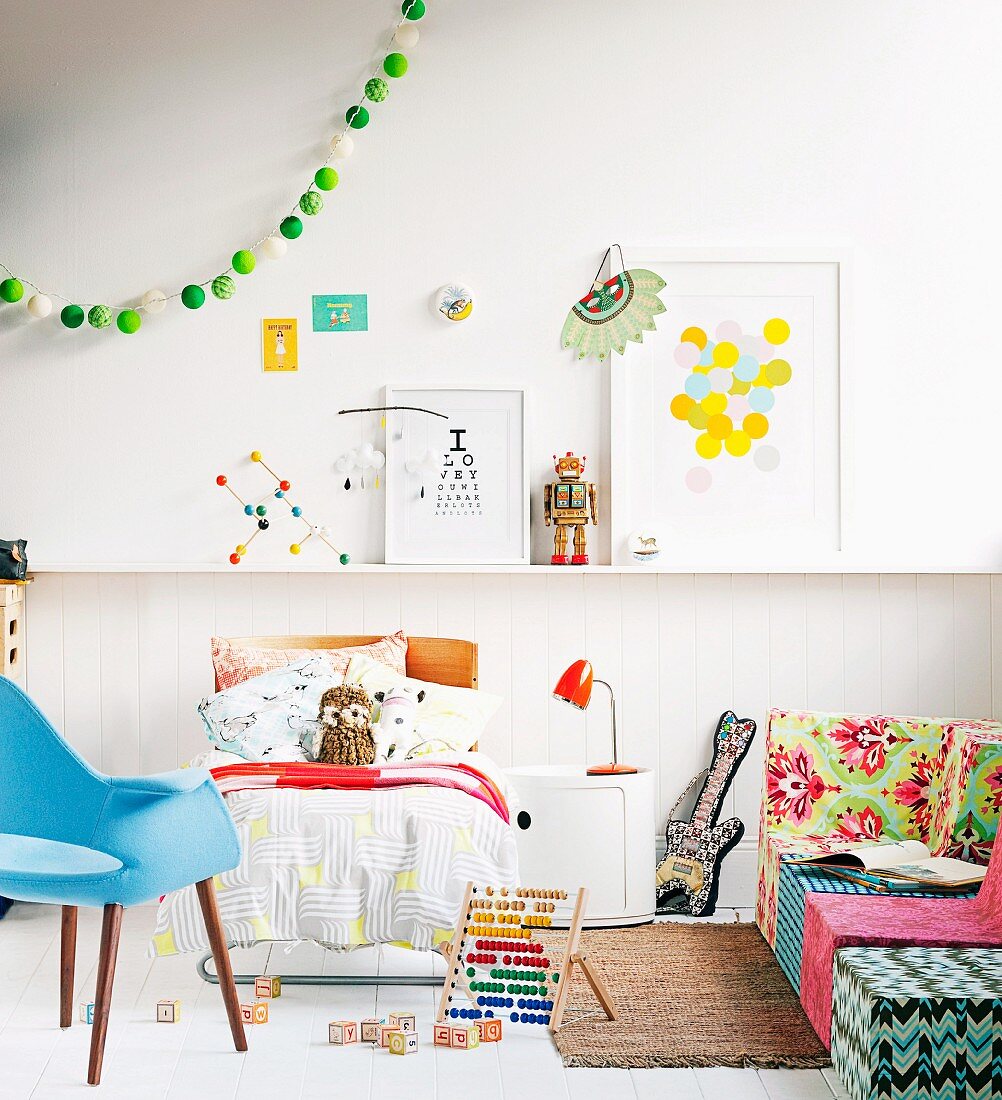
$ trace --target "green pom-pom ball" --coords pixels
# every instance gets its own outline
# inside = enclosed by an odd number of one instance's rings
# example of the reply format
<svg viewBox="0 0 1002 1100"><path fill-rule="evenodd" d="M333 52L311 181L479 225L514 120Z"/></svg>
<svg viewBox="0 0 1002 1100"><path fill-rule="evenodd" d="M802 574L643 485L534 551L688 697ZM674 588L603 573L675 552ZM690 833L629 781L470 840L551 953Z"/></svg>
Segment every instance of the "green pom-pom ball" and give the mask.
<svg viewBox="0 0 1002 1100"><path fill-rule="evenodd" d="M128 334L132 334L138 331L141 326L142 320L140 315L136 310L129 309L120 312L117 318L117 327L123 333Z"/></svg>
<svg viewBox="0 0 1002 1100"><path fill-rule="evenodd" d="M75 329L79 327L83 324L85 317L85 312L79 305L71 304L66 306L61 310L60 319L64 326L71 329Z"/></svg>
<svg viewBox="0 0 1002 1100"><path fill-rule="evenodd" d="M288 239L296 239L302 234L303 228L303 223L297 216L288 216L280 223L280 231L283 236Z"/></svg>
<svg viewBox="0 0 1002 1100"><path fill-rule="evenodd" d="M87 317L89 324L96 329L102 329L109 326L112 322L113 316L111 309L105 305L95 305L89 311Z"/></svg>
<svg viewBox="0 0 1002 1100"><path fill-rule="evenodd" d="M358 106L352 106L345 114L346 122L353 128L362 129L369 123L369 113L364 107Z"/></svg>
<svg viewBox="0 0 1002 1100"><path fill-rule="evenodd" d="M198 309L205 303L205 292L201 286L193 284L189 284L183 288L181 295L182 302L188 309Z"/></svg>
<svg viewBox="0 0 1002 1100"><path fill-rule="evenodd" d="M220 275L214 279L211 285L212 294L217 298L223 300L231 298L235 292L236 286L235 282L231 277L224 275Z"/></svg>
<svg viewBox="0 0 1002 1100"><path fill-rule="evenodd" d="M254 270L256 263L255 256L249 250L244 249L236 251L233 256L231 262L233 270L242 275L250 274Z"/></svg>
<svg viewBox="0 0 1002 1100"><path fill-rule="evenodd" d="M388 85L380 78L376 77L371 79L365 84L364 93L366 98L375 103L383 102L387 98L389 91Z"/></svg>
<svg viewBox="0 0 1002 1100"><path fill-rule="evenodd" d="M8 278L0 282L0 298L9 303L13 303L18 301L23 297L24 291L23 284L17 278Z"/></svg>
<svg viewBox="0 0 1002 1100"><path fill-rule="evenodd" d="M338 173L333 168L327 167L323 167L316 172L314 179L315 185L320 189L324 191L331 191L338 185L339 179Z"/></svg>
<svg viewBox="0 0 1002 1100"><path fill-rule="evenodd" d="M343 553L339 556L339 560L342 565L348 565L350 561L350 557L347 553Z"/></svg>
<svg viewBox="0 0 1002 1100"><path fill-rule="evenodd" d="M395 52L386 56L383 64L384 72L392 78L400 78L407 72L408 66L408 62L406 56L399 52Z"/></svg>
<svg viewBox="0 0 1002 1100"><path fill-rule="evenodd" d="M426 6L423 0L404 0L401 10L407 19L414 21L420 20L426 14Z"/></svg>
<svg viewBox="0 0 1002 1100"><path fill-rule="evenodd" d="M305 215L312 216L317 214L323 209L323 198L317 193L312 191L308 191L301 196L299 203L299 208Z"/></svg>

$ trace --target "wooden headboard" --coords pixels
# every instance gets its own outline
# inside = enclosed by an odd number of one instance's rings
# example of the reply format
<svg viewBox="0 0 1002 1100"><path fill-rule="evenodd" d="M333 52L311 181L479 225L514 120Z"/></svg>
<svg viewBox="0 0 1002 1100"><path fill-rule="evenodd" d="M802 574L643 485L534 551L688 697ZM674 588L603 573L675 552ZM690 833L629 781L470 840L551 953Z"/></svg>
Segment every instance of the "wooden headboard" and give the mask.
<svg viewBox="0 0 1002 1100"><path fill-rule="evenodd" d="M413 678L455 687L478 688L478 648L476 643L458 639L409 636L406 663L407 674ZM276 649L335 649L365 645L379 641L380 635L325 635L321 636L280 636L229 638L225 639L233 647Z"/></svg>

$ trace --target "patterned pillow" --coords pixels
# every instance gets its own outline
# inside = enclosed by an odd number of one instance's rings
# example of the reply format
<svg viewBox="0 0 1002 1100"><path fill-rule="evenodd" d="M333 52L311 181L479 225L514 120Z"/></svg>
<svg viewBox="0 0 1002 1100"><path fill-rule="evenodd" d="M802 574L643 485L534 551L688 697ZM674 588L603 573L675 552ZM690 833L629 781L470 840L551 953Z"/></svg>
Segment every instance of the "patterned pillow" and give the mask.
<svg viewBox="0 0 1002 1100"><path fill-rule="evenodd" d="M342 678L320 654L312 653L307 658L243 681L202 701L198 709L210 743L216 748L251 761L304 761L308 759L302 743L313 738L317 730L320 700L325 690L342 682Z"/></svg>
<svg viewBox="0 0 1002 1100"><path fill-rule="evenodd" d="M367 645L328 650L302 649L269 649L231 646L226 639L212 637L212 658L219 689L228 689L248 679L315 655L321 655L340 676L344 675L353 654L364 653L404 675L406 671L407 638L401 630Z"/></svg>
<svg viewBox="0 0 1002 1100"><path fill-rule="evenodd" d="M344 681L358 683L373 697L378 691L387 692L402 685L424 692L424 697L418 705L414 730L404 749L404 758L409 759L445 751L466 752L479 741L487 724L501 705L502 698L478 690L452 687L401 676L393 669L379 663L366 653L351 657ZM379 719L379 711L374 709L372 721L375 726ZM390 757L393 762L401 757L395 750Z"/></svg>

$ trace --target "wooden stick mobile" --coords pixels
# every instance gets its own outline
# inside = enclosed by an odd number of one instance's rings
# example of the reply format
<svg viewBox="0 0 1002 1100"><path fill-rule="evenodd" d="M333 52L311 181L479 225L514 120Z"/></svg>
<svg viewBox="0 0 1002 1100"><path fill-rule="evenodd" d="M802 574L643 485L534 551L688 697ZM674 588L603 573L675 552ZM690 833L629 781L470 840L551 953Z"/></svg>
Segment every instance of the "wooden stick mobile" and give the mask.
<svg viewBox="0 0 1002 1100"><path fill-rule="evenodd" d="M573 974L580 969L609 1020L617 1019L612 995L586 954L580 950L580 938L589 892L583 887L573 894L562 890L519 887L476 886L471 882L467 886L455 933L442 950L449 966L438 1003L437 1022L501 1018L513 1022L548 1026L552 1033L561 1027ZM567 940L562 954L534 938L534 930L551 928L554 922L568 922ZM469 1001L469 1007L457 1007L459 1001Z"/></svg>
<svg viewBox="0 0 1002 1100"><path fill-rule="evenodd" d="M226 476L221 474L216 477L216 484L227 489L241 505L245 514L257 518L257 528L245 542L237 545L229 557L230 564L236 565L240 563L250 544L257 535L271 526L267 517L268 509L264 502L271 497L283 502L289 507L293 517L301 520L308 529L306 536L288 547L292 555L299 555L303 545L315 535L338 555L340 563L346 565L351 561L349 555L338 550L330 540L331 528L311 524L303 515L302 508L291 503L285 495L291 488L291 482L281 478L264 462L260 451L253 451L250 456L251 461L258 463L276 480L277 488L268 492L256 505L244 501L229 484Z"/></svg>

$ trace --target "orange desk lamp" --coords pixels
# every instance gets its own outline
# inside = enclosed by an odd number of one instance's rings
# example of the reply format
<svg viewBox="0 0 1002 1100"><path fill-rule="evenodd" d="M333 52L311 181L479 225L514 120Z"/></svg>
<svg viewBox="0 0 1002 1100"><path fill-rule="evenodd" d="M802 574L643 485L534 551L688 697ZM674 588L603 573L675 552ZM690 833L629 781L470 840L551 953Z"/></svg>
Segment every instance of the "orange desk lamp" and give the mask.
<svg viewBox="0 0 1002 1100"><path fill-rule="evenodd" d="M592 766L586 770L589 775L637 774L638 768L618 763L616 709L615 698L612 687L608 682L594 677L592 666L587 660L579 659L572 663L561 676L553 691L553 697L584 711L591 702L593 684L601 684L609 690L612 725L612 738L613 758L612 763Z"/></svg>

